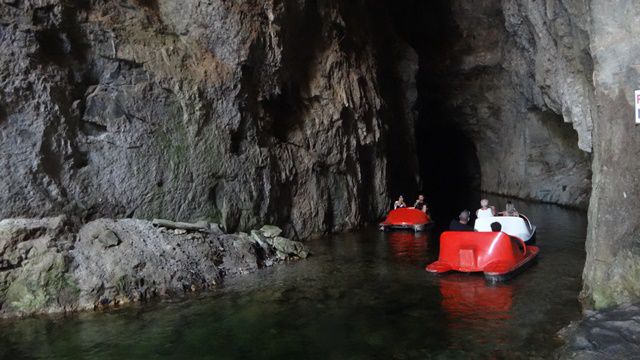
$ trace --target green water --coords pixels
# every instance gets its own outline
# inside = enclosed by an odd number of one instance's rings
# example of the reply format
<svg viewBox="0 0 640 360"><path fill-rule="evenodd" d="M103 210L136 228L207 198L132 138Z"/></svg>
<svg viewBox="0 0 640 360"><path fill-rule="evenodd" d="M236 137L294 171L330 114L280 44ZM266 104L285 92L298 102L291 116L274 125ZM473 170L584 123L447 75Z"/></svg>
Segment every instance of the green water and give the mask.
<svg viewBox="0 0 640 360"><path fill-rule="evenodd" d="M583 213L542 204L519 204L519 209L527 214L538 226L538 245L542 251L539 261L524 273L509 282L495 286L488 285L481 276L469 275L434 276L424 271L424 265L437 257L436 240L405 233L383 234L373 229L316 240L310 243L315 255L306 261L278 266L227 281L222 289L206 295L131 307L104 313L88 313L60 318L40 318L0 322L0 359L273 359L485 359L548 358L559 344L554 334L569 322L581 316L577 299L584 256L586 218Z"/></svg>

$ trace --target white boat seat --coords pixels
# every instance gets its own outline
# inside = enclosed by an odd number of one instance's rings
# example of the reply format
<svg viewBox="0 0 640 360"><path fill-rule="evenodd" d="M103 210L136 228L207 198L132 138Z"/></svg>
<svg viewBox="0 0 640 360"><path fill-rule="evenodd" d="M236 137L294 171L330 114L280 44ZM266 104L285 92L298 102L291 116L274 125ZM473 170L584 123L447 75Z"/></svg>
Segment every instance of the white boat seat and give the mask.
<svg viewBox="0 0 640 360"><path fill-rule="evenodd" d="M535 228L532 225L531 229L525 220L521 217L509 216L501 216L497 217L488 217L476 219L474 229L480 232L491 232L491 223L496 222L500 223L502 226L502 232L512 236L515 236L525 241L529 240L532 236Z"/></svg>

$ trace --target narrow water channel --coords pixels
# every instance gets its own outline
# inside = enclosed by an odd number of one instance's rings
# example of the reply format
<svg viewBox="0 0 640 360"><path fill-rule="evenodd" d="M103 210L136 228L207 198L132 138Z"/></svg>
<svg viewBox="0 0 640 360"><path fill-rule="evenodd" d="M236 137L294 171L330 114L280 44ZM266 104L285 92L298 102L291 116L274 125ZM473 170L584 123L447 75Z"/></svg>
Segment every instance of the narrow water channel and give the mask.
<svg viewBox="0 0 640 360"><path fill-rule="evenodd" d="M558 344L554 333L581 315L577 298L584 259L585 213L549 205L518 202L518 209L528 215L538 227L538 239L541 255L537 264L506 284L488 285L482 276L468 275L435 276L424 271L424 265L437 257L437 240L434 235L414 235L410 233L381 233L371 229L316 240L310 243L315 255L308 260L276 267L227 281L224 287L214 293L172 302L161 302L145 306L134 306L112 312L82 314L60 318L38 318L0 323L0 358L51 359L198 359L393 359L548 358Z"/></svg>

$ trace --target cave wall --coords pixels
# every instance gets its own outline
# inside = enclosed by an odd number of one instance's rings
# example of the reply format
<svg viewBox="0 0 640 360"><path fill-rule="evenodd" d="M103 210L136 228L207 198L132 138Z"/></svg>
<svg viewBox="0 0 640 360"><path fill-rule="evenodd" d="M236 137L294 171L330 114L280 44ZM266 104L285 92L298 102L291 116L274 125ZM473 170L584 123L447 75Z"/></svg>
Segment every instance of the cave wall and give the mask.
<svg viewBox="0 0 640 360"><path fill-rule="evenodd" d="M588 19L588 4L581 1L460 1L452 1L451 18L455 25L442 78L446 81L439 86L446 90L449 117L475 142L481 170L481 187L483 191L579 207L587 209L591 189L590 154L592 146L593 106L592 64L589 52Z"/></svg>
<svg viewBox="0 0 640 360"><path fill-rule="evenodd" d="M585 307L598 309L640 301L640 209L637 205L640 201L639 181L640 177L640 133L634 122L634 90L640 88L640 71L637 66L640 50L638 19L640 15L637 2L629 0L602 1L571 0L521 1L504 0L500 1L455 1L453 7L454 18L460 31L455 50L449 65L460 75L453 88L464 95L451 104L462 127L475 137L482 169L482 188L487 190L583 207L588 202L588 233L586 243L586 259L581 297Z"/></svg>
<svg viewBox="0 0 640 360"><path fill-rule="evenodd" d="M640 161L640 128L634 124L634 90L640 89L640 70L637 65L640 54L640 28L638 24L640 13L637 2L622 0L603 2L592 0L591 5L591 50L594 66L595 101L598 113L598 121L594 122L593 141L593 188L589 210L589 224L586 248L587 256L583 277L584 281L583 300L588 307L602 308L616 305L640 302L640 192Z"/></svg>
<svg viewBox="0 0 640 360"><path fill-rule="evenodd" d="M211 1L129 0L111 1L11 0L0 3L0 161L0 217L43 216L64 212L88 219L100 217L164 217L182 220L208 219L222 222L228 230L247 229L266 223L281 224L289 235L304 237L314 233L349 229L381 215L388 201L389 167L398 165L385 154L391 141L387 123L412 128L412 99L415 95L410 64L417 61L411 49L398 39L380 16L371 16L376 7L362 1L284 0ZM381 53L376 36L382 33L390 45ZM413 144L409 134L392 137L396 143ZM394 91L382 92L379 82L395 83ZM405 167L410 179L416 165Z"/></svg>
<svg viewBox="0 0 640 360"><path fill-rule="evenodd" d="M640 56L638 11L631 0L462 1L432 1L448 11L452 26L437 32L432 22L417 23L423 34L436 33L442 52L431 52L413 38L412 45L419 50L421 70L436 81L430 92L417 94L414 78L418 57L384 20L390 3L337 0L207 1L130 0L110 1L7 0L0 3L0 167L0 217L53 215L63 212L84 217L167 217L182 220L208 219L222 222L229 230L246 229L267 222L282 225L291 236L349 229L380 215L388 203L387 193L415 185L417 164L408 153L414 146L412 128L416 102L443 103L454 122L475 143L482 170L482 188L486 191L584 207L591 191L583 299L588 308L640 301L639 189L638 130L633 123L633 90L640 87L636 57ZM407 0L394 10L412 10Z"/></svg>

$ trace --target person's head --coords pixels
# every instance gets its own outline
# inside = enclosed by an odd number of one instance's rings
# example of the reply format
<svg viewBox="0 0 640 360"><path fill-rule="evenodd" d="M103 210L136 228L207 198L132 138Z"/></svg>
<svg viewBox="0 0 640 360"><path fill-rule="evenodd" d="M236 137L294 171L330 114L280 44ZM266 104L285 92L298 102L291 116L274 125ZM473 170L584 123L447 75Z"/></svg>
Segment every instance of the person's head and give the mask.
<svg viewBox="0 0 640 360"><path fill-rule="evenodd" d="M402 202L404 199L402 195L400 195L398 199L399 202Z"/></svg>
<svg viewBox="0 0 640 360"><path fill-rule="evenodd" d="M418 198L419 201L424 201L424 196L423 195L419 195Z"/></svg>
<svg viewBox="0 0 640 360"><path fill-rule="evenodd" d="M489 203L490 202L486 199L481 199L481 202L480 200L481 207L485 208L488 207Z"/></svg>
<svg viewBox="0 0 640 360"><path fill-rule="evenodd" d="M515 207L511 201L507 201L506 206L506 211L511 212L515 211Z"/></svg>
<svg viewBox="0 0 640 360"><path fill-rule="evenodd" d="M459 222L463 224L467 224L469 222L470 218L470 213L468 210L464 210L460 213L459 218Z"/></svg>
<svg viewBox="0 0 640 360"><path fill-rule="evenodd" d="M494 222L490 224L491 230L494 232L500 232L502 228L501 224L498 222Z"/></svg>

